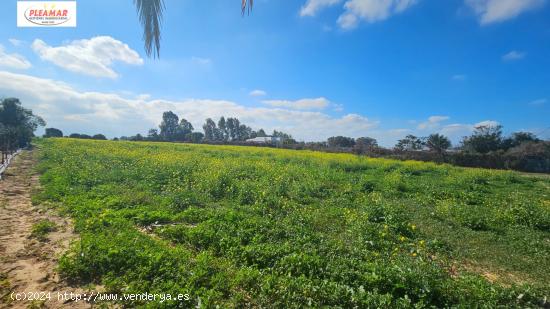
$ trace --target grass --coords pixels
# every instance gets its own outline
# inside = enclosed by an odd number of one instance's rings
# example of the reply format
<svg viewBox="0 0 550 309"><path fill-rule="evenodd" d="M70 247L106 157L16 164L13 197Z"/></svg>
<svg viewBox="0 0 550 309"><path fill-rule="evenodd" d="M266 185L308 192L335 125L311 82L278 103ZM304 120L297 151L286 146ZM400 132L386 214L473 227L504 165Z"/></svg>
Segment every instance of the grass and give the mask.
<svg viewBox="0 0 550 309"><path fill-rule="evenodd" d="M82 237L60 261L61 275L84 284L101 284L108 292L189 294L192 298L184 306L227 307L452 307L540 307L548 295L550 260L550 179L525 176L512 172L471 169L409 161L405 162L337 154L245 147L49 139L39 141L43 190L33 199L61 205L62 211L74 218L76 230ZM176 301L161 304L136 301L125 306L176 307Z"/></svg>
<svg viewBox="0 0 550 309"><path fill-rule="evenodd" d="M31 234L30 236L39 240L43 241L47 239L48 234L57 230L57 225L53 222L50 221L46 219L45 219L33 224L33 225L31 229Z"/></svg>

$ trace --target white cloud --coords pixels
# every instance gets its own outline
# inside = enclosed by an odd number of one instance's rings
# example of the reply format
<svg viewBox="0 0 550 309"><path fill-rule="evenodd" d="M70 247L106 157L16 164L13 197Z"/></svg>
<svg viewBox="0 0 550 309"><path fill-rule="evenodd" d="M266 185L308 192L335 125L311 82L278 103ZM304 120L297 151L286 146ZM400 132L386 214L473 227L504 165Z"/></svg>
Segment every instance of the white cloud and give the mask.
<svg viewBox="0 0 550 309"><path fill-rule="evenodd" d="M155 99L145 96L137 97L124 97L118 94L88 91L79 91L65 83L31 76L0 71L0 94L4 96L12 96L20 98L25 106L32 109L48 121L48 126L57 127L69 134L74 132L90 134L101 133L111 136L130 135L147 132L148 128L157 127L164 111L171 110L190 121L199 132L206 118L237 117L244 123L256 129L263 128L267 131L276 129L290 133L300 140L323 140L334 135L343 135L355 137L366 136L380 124L358 114L350 114L337 118L321 112L287 109L283 108L247 107L234 102L222 100L190 99L175 101Z"/></svg>
<svg viewBox="0 0 550 309"><path fill-rule="evenodd" d="M251 96L256 97L265 96L267 95L266 91L258 89L252 91L248 94Z"/></svg>
<svg viewBox="0 0 550 309"><path fill-rule="evenodd" d="M300 16L304 17L305 16L314 16L322 9L326 7L333 6L343 1L341 0L308 0L302 7L300 11Z"/></svg>
<svg viewBox="0 0 550 309"><path fill-rule="evenodd" d="M112 66L114 62L121 62L133 65L142 65L143 61L137 52L131 49L128 45L109 36L100 36L89 39L77 40L65 45L54 47L48 45L43 41L38 39L33 42L32 47L42 60L48 61L66 70L73 72L96 77L113 79L118 77L118 74L113 70Z"/></svg>
<svg viewBox="0 0 550 309"><path fill-rule="evenodd" d="M474 125L474 129L476 127L483 126L487 126L492 127L500 125L500 123L496 121L491 120L487 120L485 121L479 122Z"/></svg>
<svg viewBox="0 0 550 309"><path fill-rule="evenodd" d="M545 105L548 101L547 99L539 99L532 101L527 104L531 106L536 106L536 107Z"/></svg>
<svg viewBox="0 0 550 309"><path fill-rule="evenodd" d="M330 105L330 101L323 97L312 99L303 99L294 101L284 100L266 100L261 102L272 107L276 107L287 108L297 110L321 110L326 108Z"/></svg>
<svg viewBox="0 0 550 309"><path fill-rule="evenodd" d="M209 66L213 64L213 62L212 60L208 58L197 57L193 57L192 56L191 61L193 64L205 66Z"/></svg>
<svg viewBox="0 0 550 309"><path fill-rule="evenodd" d="M6 53L3 46L1 44L0 47L0 67L16 69L28 69L32 67L31 63L24 57L20 55L15 53L11 54Z"/></svg>
<svg viewBox="0 0 550 309"><path fill-rule="evenodd" d="M11 38L7 40L14 46L17 47L21 46L21 45L25 42L17 39Z"/></svg>
<svg viewBox="0 0 550 309"><path fill-rule="evenodd" d="M527 53L515 51L512 51L502 56L502 60L505 61L509 61L520 60L524 58L525 58L526 54Z"/></svg>
<svg viewBox="0 0 550 309"><path fill-rule="evenodd" d="M514 18L527 11L533 10L541 7L545 4L545 0L465 0L466 5L473 9L478 16L481 24L484 25L497 22L500 22Z"/></svg>
<svg viewBox="0 0 550 309"><path fill-rule="evenodd" d="M441 122L443 122L450 119L450 117L446 116L430 116L427 121L420 123L417 127L417 129L422 130L432 130L436 128L440 128Z"/></svg>
<svg viewBox="0 0 550 309"><path fill-rule="evenodd" d="M344 4L345 12L338 18L338 23L342 29L350 29L355 28L361 19L369 23L372 23L385 20L391 16L405 11L417 3L417 0L349 0Z"/></svg>
<svg viewBox="0 0 550 309"><path fill-rule="evenodd" d="M457 74L452 76L452 80L457 81L465 81L467 78L467 76L462 74Z"/></svg>

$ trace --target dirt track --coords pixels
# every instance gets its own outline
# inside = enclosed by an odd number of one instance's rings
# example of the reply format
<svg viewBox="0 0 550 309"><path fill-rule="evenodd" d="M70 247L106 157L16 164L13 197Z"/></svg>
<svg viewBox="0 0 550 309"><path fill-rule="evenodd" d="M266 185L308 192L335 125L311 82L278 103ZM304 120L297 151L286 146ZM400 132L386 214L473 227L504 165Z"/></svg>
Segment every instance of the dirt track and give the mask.
<svg viewBox="0 0 550 309"><path fill-rule="evenodd" d="M58 301L58 292L83 292L80 290L67 286L59 277L55 270L59 256L66 250L71 240L75 238L70 221L57 215L55 211L31 204L31 191L39 186L38 176L34 170L35 160L32 152L25 151L15 158L0 181L0 308L89 308L91 305L81 302L77 303ZM40 240L30 237L33 225L46 218L57 225L57 230L48 234L44 240ZM51 300L20 301L12 299L13 293L28 293L30 292L42 292L51 293Z"/></svg>

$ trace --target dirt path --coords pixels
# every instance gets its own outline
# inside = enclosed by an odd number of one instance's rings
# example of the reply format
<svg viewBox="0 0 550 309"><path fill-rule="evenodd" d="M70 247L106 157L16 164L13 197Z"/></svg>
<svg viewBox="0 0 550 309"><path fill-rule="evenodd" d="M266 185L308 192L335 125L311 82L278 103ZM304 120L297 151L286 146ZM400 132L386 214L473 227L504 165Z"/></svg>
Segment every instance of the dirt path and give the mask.
<svg viewBox="0 0 550 309"><path fill-rule="evenodd" d="M68 286L60 280L55 270L59 256L66 250L71 240L75 238L70 221L57 215L53 210L48 210L42 207L31 205L31 190L39 185L38 176L34 170L35 159L32 152L25 151L14 159L0 182L0 308L87 308L91 306L83 302L67 302L58 298L58 293L83 292ZM36 223L46 219L52 222L57 226L56 230L47 234L41 240L31 237L31 230ZM43 301L13 300L14 293L28 293L30 292L41 292L50 293L51 299Z"/></svg>

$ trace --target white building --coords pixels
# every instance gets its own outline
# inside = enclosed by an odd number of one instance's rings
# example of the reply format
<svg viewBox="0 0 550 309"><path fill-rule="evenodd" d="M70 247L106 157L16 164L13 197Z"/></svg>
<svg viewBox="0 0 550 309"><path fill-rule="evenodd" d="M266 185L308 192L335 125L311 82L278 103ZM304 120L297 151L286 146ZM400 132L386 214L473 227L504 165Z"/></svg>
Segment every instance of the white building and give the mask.
<svg viewBox="0 0 550 309"><path fill-rule="evenodd" d="M258 137L246 140L247 143L264 144L278 144L282 142L282 139L279 137L267 136L265 137Z"/></svg>

